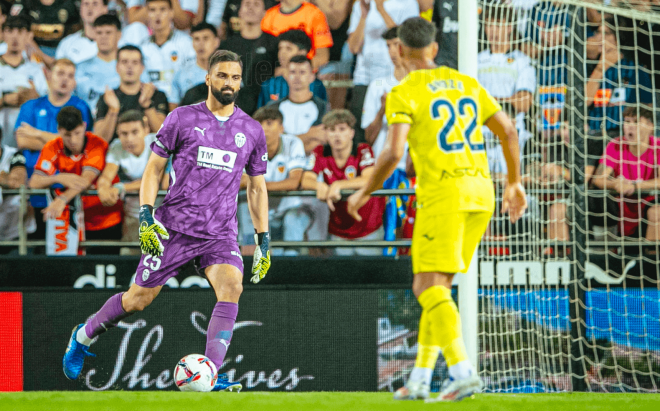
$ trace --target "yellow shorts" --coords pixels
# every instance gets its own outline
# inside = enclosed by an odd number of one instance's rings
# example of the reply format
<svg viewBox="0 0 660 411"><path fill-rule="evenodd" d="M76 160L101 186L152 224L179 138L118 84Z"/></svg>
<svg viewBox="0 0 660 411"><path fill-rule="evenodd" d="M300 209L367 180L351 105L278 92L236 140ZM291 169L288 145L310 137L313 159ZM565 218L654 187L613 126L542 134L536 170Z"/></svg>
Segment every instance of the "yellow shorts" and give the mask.
<svg viewBox="0 0 660 411"><path fill-rule="evenodd" d="M411 248L412 261L414 274L426 272L461 273L467 272L475 249L483 235L492 216L492 212L481 211L475 212L462 212L447 214L439 214L426 215L419 210L416 217Z"/></svg>

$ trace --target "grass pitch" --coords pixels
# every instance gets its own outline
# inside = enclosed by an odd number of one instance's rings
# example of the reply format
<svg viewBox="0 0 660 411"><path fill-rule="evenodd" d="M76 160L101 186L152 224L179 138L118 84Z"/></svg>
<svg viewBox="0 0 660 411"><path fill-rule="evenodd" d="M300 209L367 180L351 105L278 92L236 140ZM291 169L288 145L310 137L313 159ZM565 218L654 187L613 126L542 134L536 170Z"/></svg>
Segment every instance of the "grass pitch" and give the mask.
<svg viewBox="0 0 660 411"><path fill-rule="evenodd" d="M454 411L505 410L555 411L660 410L660 394L588 394L584 393L562 394L484 394L456 403L394 402L390 393L346 393L332 392L310 393L274 393L262 392L222 393L142 392L108 392L38 392L0 393L0 410L25 411L55 410L60 411L110 411L215 410L267 411L300 410L326 411L347 410L365 411L448 410Z"/></svg>

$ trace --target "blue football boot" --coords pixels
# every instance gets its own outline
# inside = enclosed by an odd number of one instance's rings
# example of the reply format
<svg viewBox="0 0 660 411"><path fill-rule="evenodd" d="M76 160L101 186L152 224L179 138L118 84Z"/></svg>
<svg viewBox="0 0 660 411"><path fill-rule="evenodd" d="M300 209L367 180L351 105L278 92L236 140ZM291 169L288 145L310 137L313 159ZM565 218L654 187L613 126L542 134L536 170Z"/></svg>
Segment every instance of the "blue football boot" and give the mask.
<svg viewBox="0 0 660 411"><path fill-rule="evenodd" d="M89 347L76 341L76 336L79 329L85 326L85 324L79 324L78 326L74 327L63 359L63 369L67 379L74 380L78 378L82 370L86 356L90 356L95 357L95 355L89 352Z"/></svg>
<svg viewBox="0 0 660 411"><path fill-rule="evenodd" d="M241 383L237 382L230 382L228 378L227 374L218 374L215 385L212 391L233 391L240 392L243 387Z"/></svg>

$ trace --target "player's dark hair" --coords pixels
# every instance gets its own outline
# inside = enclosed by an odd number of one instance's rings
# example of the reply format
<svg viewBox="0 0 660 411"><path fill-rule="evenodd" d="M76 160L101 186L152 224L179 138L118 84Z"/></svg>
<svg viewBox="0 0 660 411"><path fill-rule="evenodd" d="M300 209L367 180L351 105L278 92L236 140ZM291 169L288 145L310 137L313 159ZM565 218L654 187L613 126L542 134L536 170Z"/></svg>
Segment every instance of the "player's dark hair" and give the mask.
<svg viewBox="0 0 660 411"><path fill-rule="evenodd" d="M134 109L128 110L119 115L117 121L117 125L125 123L134 122L141 122L144 126L144 112Z"/></svg>
<svg viewBox="0 0 660 411"><path fill-rule="evenodd" d="M390 40L398 38L398 26L394 26L382 34L382 39L386 40Z"/></svg>
<svg viewBox="0 0 660 411"><path fill-rule="evenodd" d="M398 27L398 38L400 39L404 46L416 49L421 49L427 47L435 41L436 29L432 23L420 17L414 17L406 20Z"/></svg>
<svg viewBox="0 0 660 411"><path fill-rule="evenodd" d="M325 128L329 128L334 127L340 124L347 124L350 128L354 128L356 123L356 118L349 110L345 109L334 109L324 115L322 119L322 123Z"/></svg>
<svg viewBox="0 0 660 411"><path fill-rule="evenodd" d="M0 14L7 16L9 11L8 8L8 7L5 2L0 2Z"/></svg>
<svg viewBox="0 0 660 411"><path fill-rule="evenodd" d="M294 44L301 50L308 52L312 49L312 43L309 37L304 31L295 29L293 30L289 30L282 33L277 37L278 42L286 41Z"/></svg>
<svg viewBox="0 0 660 411"><path fill-rule="evenodd" d="M165 2L170 6L168 7L172 8L172 5L171 0L146 0L145 4L147 4L155 2Z"/></svg>
<svg viewBox="0 0 660 411"><path fill-rule="evenodd" d="M243 65L239 55L233 52L226 50L216 50L212 55L209 60L209 74L212 68L217 64L223 62L237 62L243 69Z"/></svg>
<svg viewBox="0 0 660 411"><path fill-rule="evenodd" d="M311 68L312 64L312 63L310 59L304 55L298 55L294 56L290 59L289 64L293 63L296 64L301 64L308 63Z"/></svg>
<svg viewBox="0 0 660 411"><path fill-rule="evenodd" d="M96 18L93 24L93 27L112 26L116 27L119 32L122 28L121 26L121 22L117 16L112 14L105 14Z"/></svg>
<svg viewBox="0 0 660 411"><path fill-rule="evenodd" d="M62 108L58 114L56 119L57 121L58 129L63 129L67 131L71 131L78 127L84 123L83 119L82 114L77 108L71 106L67 106Z"/></svg>
<svg viewBox="0 0 660 411"><path fill-rule="evenodd" d="M642 105L634 105L628 107L624 110L622 114L622 118L625 119L626 117L639 119L644 118L654 124L654 114L652 110L648 106Z"/></svg>
<svg viewBox="0 0 660 411"><path fill-rule="evenodd" d="M190 33L191 35L197 32L205 30L210 30L216 38L217 37L218 37L217 29L211 24L210 24L206 22L201 22L191 28Z"/></svg>
<svg viewBox="0 0 660 411"><path fill-rule="evenodd" d="M283 115L276 106L272 105L266 106L260 108L253 114L252 118L260 123L261 123L267 120L276 120L283 124Z"/></svg>
<svg viewBox="0 0 660 411"><path fill-rule="evenodd" d="M2 30L23 29L29 31L31 27L30 21L26 17L22 16L8 16L2 26Z"/></svg>
<svg viewBox="0 0 660 411"><path fill-rule="evenodd" d="M126 45L122 47L117 51L117 61L121 60L120 59L120 55L122 51L137 51L140 55L140 59L142 64L144 64L144 60L142 52L139 48L133 45Z"/></svg>

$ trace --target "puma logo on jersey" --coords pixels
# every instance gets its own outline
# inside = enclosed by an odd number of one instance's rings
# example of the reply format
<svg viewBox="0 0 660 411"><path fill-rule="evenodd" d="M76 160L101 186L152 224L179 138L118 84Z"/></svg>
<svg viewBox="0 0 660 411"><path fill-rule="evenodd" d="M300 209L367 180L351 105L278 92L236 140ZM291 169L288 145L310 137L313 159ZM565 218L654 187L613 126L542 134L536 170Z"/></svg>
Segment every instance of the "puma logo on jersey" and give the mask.
<svg viewBox="0 0 660 411"><path fill-rule="evenodd" d="M202 135L203 136L204 136L206 128L200 129L199 127L195 127L194 130L199 131Z"/></svg>
<svg viewBox="0 0 660 411"><path fill-rule="evenodd" d="M423 238L425 238L430 241L433 241L435 237L431 237L427 234L425 234L424 233Z"/></svg>
<svg viewBox="0 0 660 411"><path fill-rule="evenodd" d="M229 342L223 339L220 339L219 342L224 345L227 350L230 344Z"/></svg>

